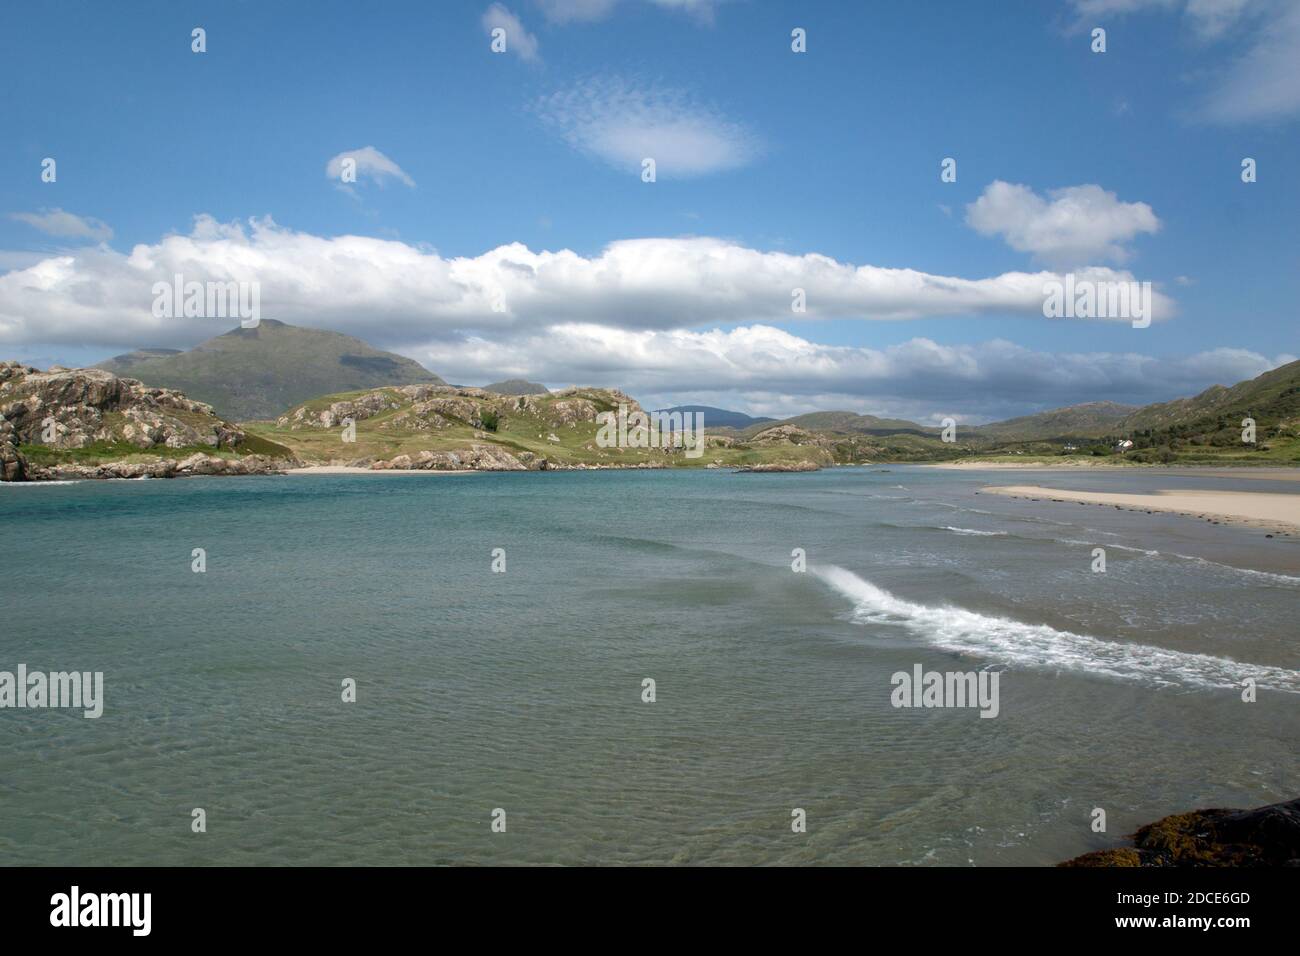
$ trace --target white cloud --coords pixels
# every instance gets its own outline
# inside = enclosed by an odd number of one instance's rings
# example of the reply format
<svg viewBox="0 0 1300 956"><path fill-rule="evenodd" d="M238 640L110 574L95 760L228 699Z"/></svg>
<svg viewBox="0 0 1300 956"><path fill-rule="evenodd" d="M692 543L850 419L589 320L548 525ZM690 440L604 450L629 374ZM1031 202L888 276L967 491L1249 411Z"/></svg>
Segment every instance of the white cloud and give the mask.
<svg viewBox="0 0 1300 956"><path fill-rule="evenodd" d="M490 35L492 31L499 28L505 31L506 53L516 55L521 59L528 62L535 62L539 60L539 44L536 37L527 30L517 16L501 3L493 3L484 14L481 21L485 31Z"/></svg>
<svg viewBox="0 0 1300 956"><path fill-rule="evenodd" d="M511 374L554 384L575 383L618 386L655 405L695 402L735 407L757 414L790 414L819 409L846 409L923 421L953 413L962 421L985 421L1086 401L1107 400L1138 404L1196 393L1212 384L1231 384L1295 359L1291 356L1268 357L1242 349L1218 349L1182 358L1154 358L1134 353L1059 353L1035 351L1002 340L947 346L919 337L882 349L818 344L777 328L755 325L723 331L629 330L583 323L566 323L541 331L487 340L471 337L403 350L450 380L482 383Z"/></svg>
<svg viewBox="0 0 1300 956"><path fill-rule="evenodd" d="M739 167L748 163L759 151L759 140L745 125L724 118L714 107L697 101L688 92L652 83L612 77L590 79L540 99L535 108L540 118L576 148L622 169L639 171L644 158L654 158L658 177L691 177Z"/></svg>
<svg viewBox="0 0 1300 956"><path fill-rule="evenodd" d="M1234 62L1207 100L1205 113L1209 119L1226 124L1283 119L1300 115L1300 3L1293 2L1276 17L1270 17L1245 54Z"/></svg>
<svg viewBox="0 0 1300 956"><path fill-rule="evenodd" d="M1021 315L1044 322L1042 311L1045 283L1060 278L1052 272L1014 272L974 279L840 262L823 255L763 251L715 238L618 240L589 258L569 250L534 251L516 242L470 257L445 258L434 251L397 241L352 235L321 237L280 227L269 218L228 225L200 215L189 235L167 235L154 244L137 244L127 256L105 247L78 250L0 275L0 344L71 342L137 346L190 345L226 328L220 320L166 320L152 316L152 285L181 273L187 281L257 281L263 316L340 330L379 342L421 342L483 332L535 329L576 321L634 329L672 329L757 322L786 322L800 318L890 320L989 313ZM1100 267L1076 274L1097 281L1130 281L1130 273ZM1152 316L1157 320L1172 316L1175 303L1156 293ZM807 313L792 313L792 291L805 289Z"/></svg>
<svg viewBox="0 0 1300 956"><path fill-rule="evenodd" d="M810 318L889 318L984 313L1019 313L1041 322L1042 282L1052 274L1012 273L975 280L843 263L825 256L764 252L717 239L641 239L616 242L591 257L505 245L473 257L448 258L404 243L358 236L320 237L285 229L266 218L242 227L199 216L191 232L136 246L126 255L101 245L47 258L0 275L0 354L50 354L97 345L107 352L146 346L188 347L237 324L229 319L154 319L151 285L181 272L187 281L258 281L264 317L346 332L414 357L451 381L484 382L513 374L553 384L579 383L620 386L654 405L693 400L779 413L834 407L925 420L944 413L975 422L1086 400L1143 402L1192 393L1213 383L1233 383L1289 359L1224 348L1181 359L1156 359L1133 353L1056 353L1035 351L1004 341L949 346L919 337L883 349L820 344L772 325L792 321L790 289L806 288ZM496 291L505 294L506 312L491 311ZM1147 332L1134 330L1135 347Z"/></svg>
<svg viewBox="0 0 1300 956"><path fill-rule="evenodd" d="M1204 38L1216 38L1234 25L1249 8L1262 6L1261 0L1071 0L1078 16L1077 25L1082 26L1106 25L1098 19L1135 13L1156 12L1168 12L1181 9L1192 24L1195 31Z"/></svg>
<svg viewBox="0 0 1300 956"><path fill-rule="evenodd" d="M10 218L28 224L50 235L62 238L79 238L97 241L105 241L112 238L113 230L104 221L91 217L82 217L58 208L43 209L38 213L11 213Z"/></svg>
<svg viewBox="0 0 1300 956"><path fill-rule="evenodd" d="M1130 253L1125 245L1139 234L1156 232L1162 225L1148 204L1122 202L1113 194L1092 183L1049 191L1047 200L1037 195L1027 186L994 180L975 202L967 206L966 223L983 235L1000 235L1014 250L1031 253L1043 261L1059 267L1070 267L1108 260L1123 263Z"/></svg>
<svg viewBox="0 0 1300 956"><path fill-rule="evenodd" d="M331 158L326 164L326 176L337 181L341 179L344 161L350 159L354 161L357 178L367 177L382 186L390 179L394 179L413 189L416 185L413 179L393 160L372 146L366 146L359 149L342 152Z"/></svg>
<svg viewBox="0 0 1300 956"><path fill-rule="evenodd" d="M1300 4L1293 0L1072 0L1077 28L1099 25L1100 18L1137 13L1181 11L1200 40L1209 45L1234 37L1243 37L1247 50L1221 67L1208 71L1213 87L1204 98L1201 111L1205 118L1217 123L1232 124L1288 119L1300 115L1300 70L1295 66L1300 59Z"/></svg>

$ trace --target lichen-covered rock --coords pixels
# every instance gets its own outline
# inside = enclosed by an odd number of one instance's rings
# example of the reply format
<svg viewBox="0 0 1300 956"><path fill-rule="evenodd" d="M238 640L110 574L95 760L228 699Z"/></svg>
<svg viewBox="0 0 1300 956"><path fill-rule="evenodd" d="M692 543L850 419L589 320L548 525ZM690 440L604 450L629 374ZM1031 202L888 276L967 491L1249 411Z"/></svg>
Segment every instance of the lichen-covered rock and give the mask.
<svg viewBox="0 0 1300 956"><path fill-rule="evenodd" d="M101 369L69 369L54 365L45 372L13 361L0 363L0 481L55 480L70 478L169 477L193 474L259 474L277 471L283 464L257 455L235 460L200 453L181 460L170 458L90 463L67 461L37 465L23 456L22 445L37 445L62 451L84 449L97 443L132 446L138 453L205 446L214 449L234 449L246 442L245 431L216 417L210 405L192 400L176 390L146 386L137 380L120 377Z"/></svg>
<svg viewBox="0 0 1300 956"><path fill-rule="evenodd" d="M25 469L23 460L17 450L16 433L12 423L0 415L0 481L19 481L23 480Z"/></svg>
<svg viewBox="0 0 1300 956"><path fill-rule="evenodd" d="M800 444L811 442L815 440L815 436L807 430L797 426L786 424L782 424L762 430L749 439L745 444L754 445L765 445L789 443Z"/></svg>
<svg viewBox="0 0 1300 956"><path fill-rule="evenodd" d="M251 475L280 474L285 466L293 463L258 455L254 455L231 459L197 453L182 459L158 459L136 462L117 461L91 465L68 463L42 466L28 465L26 478L34 481L124 478L174 478L207 475Z"/></svg>
<svg viewBox="0 0 1300 956"><path fill-rule="evenodd" d="M445 470L510 471L547 470L549 466L547 460L530 452L522 452L517 456L496 445L486 444L475 444L468 448L446 451L423 450L414 456L403 454L390 459L371 462L369 466L372 470Z"/></svg>
<svg viewBox="0 0 1300 956"><path fill-rule="evenodd" d="M125 442L142 449L163 446L174 448L205 444L214 447L233 447L246 439L242 430L217 418L211 406L189 399L176 390L152 387L99 369L63 369L57 365L45 372L14 362L0 363L0 414L13 426L14 444L41 444L56 448L81 449L95 442Z"/></svg>

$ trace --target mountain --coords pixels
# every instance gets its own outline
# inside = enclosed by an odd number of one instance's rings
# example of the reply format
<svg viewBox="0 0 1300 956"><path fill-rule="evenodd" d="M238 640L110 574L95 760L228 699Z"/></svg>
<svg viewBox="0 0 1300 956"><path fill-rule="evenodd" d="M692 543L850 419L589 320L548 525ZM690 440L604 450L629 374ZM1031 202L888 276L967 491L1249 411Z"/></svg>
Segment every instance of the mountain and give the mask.
<svg viewBox="0 0 1300 956"><path fill-rule="evenodd" d="M483 390L497 394L514 396L527 395L544 395L549 394L549 390L542 384L515 378L483 386Z"/></svg>
<svg viewBox="0 0 1300 956"><path fill-rule="evenodd" d="M237 420L268 419L301 402L319 395L393 385L420 384L444 384L442 379L410 359L373 348L358 339L340 333L294 326L265 318L254 328L235 328L184 352L148 348L114 357L95 367L143 381L146 385L180 390L192 399L212 405L218 414Z"/></svg>
<svg viewBox="0 0 1300 956"><path fill-rule="evenodd" d="M1003 440L1033 440L1099 438L1112 434L1120 422L1137 411L1138 407L1106 401L1100 401L1061 408L980 426L976 430L981 436Z"/></svg>
<svg viewBox="0 0 1300 956"><path fill-rule="evenodd" d="M703 421L705 429L722 427L742 430L755 425L776 421L769 417L753 417L740 412L702 405L680 405L655 411L666 413L700 413L703 417Z"/></svg>
<svg viewBox="0 0 1300 956"><path fill-rule="evenodd" d="M1248 416L1253 417L1259 426L1274 425L1300 417L1300 361L1296 361L1229 387L1215 385L1193 397L1145 406L1136 410L1119 423L1119 432L1130 435L1144 431L1226 429L1239 431L1241 418Z"/></svg>

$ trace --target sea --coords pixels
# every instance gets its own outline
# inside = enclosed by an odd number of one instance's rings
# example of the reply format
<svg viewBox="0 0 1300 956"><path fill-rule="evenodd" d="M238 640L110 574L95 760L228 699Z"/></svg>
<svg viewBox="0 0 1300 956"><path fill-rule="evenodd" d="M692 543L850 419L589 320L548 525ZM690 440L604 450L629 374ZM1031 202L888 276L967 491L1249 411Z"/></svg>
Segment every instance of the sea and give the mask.
<svg viewBox="0 0 1300 956"><path fill-rule="evenodd" d="M11 865L772 865L1041 866L1114 845L1142 824L1191 808L1260 806L1300 795L1300 537L1175 515L990 495L987 485L1028 483L1082 490L1226 489L1298 492L1298 483L1156 471L1021 473L879 465L803 474L738 474L720 470L266 476L0 485L0 671L103 673L102 716L71 708L0 708L0 863ZM901 674L996 674L997 706L900 706Z"/></svg>

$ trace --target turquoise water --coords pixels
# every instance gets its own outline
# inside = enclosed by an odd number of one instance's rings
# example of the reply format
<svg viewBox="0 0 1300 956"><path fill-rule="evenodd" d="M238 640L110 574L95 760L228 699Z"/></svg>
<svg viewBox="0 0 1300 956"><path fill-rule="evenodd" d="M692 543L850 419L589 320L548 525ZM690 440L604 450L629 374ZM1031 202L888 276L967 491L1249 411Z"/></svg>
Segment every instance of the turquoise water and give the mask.
<svg viewBox="0 0 1300 956"><path fill-rule="evenodd" d="M289 864L624 863L1044 864L1110 844L1151 818L1200 805L1260 805L1300 794L1300 645L1296 637L1300 542L1255 531L1088 506L1023 502L976 493L987 482L1018 483L1012 476L895 467L789 475L645 472L267 477L0 487L0 669L104 671L104 716L91 721L70 710L0 710L0 859L9 864ZM892 708L890 675L917 665L941 671L995 668L1000 674L1000 711ZM1295 484L1143 474L1051 475L1033 481L1075 488L1239 487L1291 491ZM1257 677L1259 701L1242 703L1237 681ZM1091 808L1107 809L1108 834L1090 832ZM1090 572L1092 546L1107 548L1107 573ZM794 807L807 810L808 833L790 832ZM207 573L191 572L192 548L206 549ZM207 833L190 832L194 807L207 811ZM791 571L793 548L806 549L809 572ZM357 680L357 703L340 700L342 679ZM506 833L490 831L493 808L507 811ZM506 550L506 573L491 573L493 548ZM641 701L645 677L656 681L656 702Z"/></svg>

